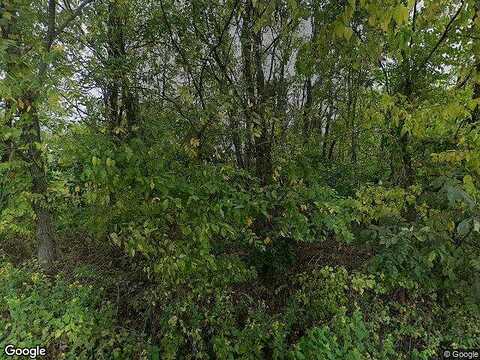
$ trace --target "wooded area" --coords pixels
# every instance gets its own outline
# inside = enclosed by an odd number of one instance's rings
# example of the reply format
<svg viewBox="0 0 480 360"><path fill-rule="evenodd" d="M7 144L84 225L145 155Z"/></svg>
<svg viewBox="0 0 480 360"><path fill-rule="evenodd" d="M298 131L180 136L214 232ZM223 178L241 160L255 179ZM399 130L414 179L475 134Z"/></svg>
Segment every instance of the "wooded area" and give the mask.
<svg viewBox="0 0 480 360"><path fill-rule="evenodd" d="M48 359L439 359L444 349L480 349L480 0L0 0L0 345L3 357L8 343L20 348L45 347Z"/></svg>

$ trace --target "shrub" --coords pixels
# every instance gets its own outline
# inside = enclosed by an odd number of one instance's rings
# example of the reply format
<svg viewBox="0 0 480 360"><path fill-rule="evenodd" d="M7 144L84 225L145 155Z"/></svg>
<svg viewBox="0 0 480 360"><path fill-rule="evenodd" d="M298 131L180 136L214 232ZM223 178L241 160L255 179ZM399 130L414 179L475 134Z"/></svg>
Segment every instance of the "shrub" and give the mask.
<svg viewBox="0 0 480 360"><path fill-rule="evenodd" d="M17 347L32 347L37 346L46 347L49 355L57 359L105 359L146 358L146 349L142 349L142 344L115 323L112 306L103 300L104 294L90 285L83 285L77 282L69 283L60 276L51 279L41 272L35 264L28 264L22 268L16 268L4 260L0 260L0 328L4 329L0 338L0 347L4 348L7 344L13 344Z"/></svg>

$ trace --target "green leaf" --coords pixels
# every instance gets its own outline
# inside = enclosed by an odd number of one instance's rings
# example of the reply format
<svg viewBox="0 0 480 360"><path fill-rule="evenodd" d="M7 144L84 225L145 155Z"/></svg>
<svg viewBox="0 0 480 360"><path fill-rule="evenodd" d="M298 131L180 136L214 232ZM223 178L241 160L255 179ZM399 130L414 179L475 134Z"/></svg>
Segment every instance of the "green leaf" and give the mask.
<svg viewBox="0 0 480 360"><path fill-rule="evenodd" d="M465 192L462 190L456 187L449 185L445 185L445 189L447 193L447 197L449 202L449 205L453 207L457 201L462 202L463 202L469 206L470 208L474 208L475 204L474 200Z"/></svg>
<svg viewBox="0 0 480 360"><path fill-rule="evenodd" d="M337 20L337 21L334 22L334 27L333 32L334 30L334 35L338 38L344 37L345 27L345 26L342 22Z"/></svg>
<svg viewBox="0 0 480 360"><path fill-rule="evenodd" d="M343 34L344 38L348 41L352 37L353 33L353 31L350 27L346 27L344 28L344 32Z"/></svg>
<svg viewBox="0 0 480 360"><path fill-rule="evenodd" d="M6 11L5 11L2 16L4 16L2 17L9 21L12 19L12 14L10 12Z"/></svg>
<svg viewBox="0 0 480 360"><path fill-rule="evenodd" d="M464 220L457 226L457 234L462 238L468 235L468 234L471 230L472 226L472 220L469 218Z"/></svg>
<svg viewBox="0 0 480 360"><path fill-rule="evenodd" d="M401 25L407 22L408 21L409 13L408 9L403 5L402 4L398 4L393 11L393 17L397 24Z"/></svg>
<svg viewBox="0 0 480 360"><path fill-rule="evenodd" d="M476 233L480 233L480 221L477 219L473 219L473 231L478 232Z"/></svg>

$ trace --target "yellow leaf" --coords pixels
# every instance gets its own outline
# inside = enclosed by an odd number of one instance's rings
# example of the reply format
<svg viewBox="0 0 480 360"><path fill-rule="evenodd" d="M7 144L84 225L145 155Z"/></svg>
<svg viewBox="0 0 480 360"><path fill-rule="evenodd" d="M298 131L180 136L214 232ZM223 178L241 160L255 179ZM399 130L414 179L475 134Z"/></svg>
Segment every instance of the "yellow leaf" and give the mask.
<svg viewBox="0 0 480 360"><path fill-rule="evenodd" d="M191 146L194 147L198 147L200 143L199 139L195 138L191 138L190 141Z"/></svg>
<svg viewBox="0 0 480 360"><path fill-rule="evenodd" d="M64 51L64 47L61 45L55 45L52 47L52 51L58 52L60 53Z"/></svg>

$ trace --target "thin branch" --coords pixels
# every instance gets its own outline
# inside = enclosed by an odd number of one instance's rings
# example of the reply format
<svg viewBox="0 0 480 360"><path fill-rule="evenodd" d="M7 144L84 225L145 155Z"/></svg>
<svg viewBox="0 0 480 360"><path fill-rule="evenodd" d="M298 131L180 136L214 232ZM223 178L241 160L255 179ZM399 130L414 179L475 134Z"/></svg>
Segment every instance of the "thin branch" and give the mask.
<svg viewBox="0 0 480 360"><path fill-rule="evenodd" d="M418 70L420 70L429 62L431 58L442 43L446 38L449 32L452 25L459 15L464 6L466 0L462 0L462 2L458 9L447 25L443 33L437 42L428 55L423 61L419 67L418 66Z"/></svg>
<svg viewBox="0 0 480 360"><path fill-rule="evenodd" d="M275 46L282 36L287 28L288 28L293 24L294 20L293 18L292 17L282 30L281 28L279 32L279 33L263 51L264 54L268 52L272 46Z"/></svg>
<svg viewBox="0 0 480 360"><path fill-rule="evenodd" d="M203 97L203 90L200 88L195 79L191 65L187 59L186 55L185 55L180 46L175 39L175 35L174 34L170 23L168 20L166 12L165 12L163 0L160 0L160 6L165 23L167 27L172 43L177 51L181 57L187 72L191 79L194 87L198 95L203 109L207 108Z"/></svg>
<svg viewBox="0 0 480 360"><path fill-rule="evenodd" d="M84 0L70 15L61 25L59 25L54 34L54 38L58 37L65 29L70 23L80 15L84 8L95 0Z"/></svg>
<svg viewBox="0 0 480 360"><path fill-rule="evenodd" d="M456 88L459 89L463 88L470 79L472 77L474 70L473 66L472 68L469 72L465 78L457 83Z"/></svg>
<svg viewBox="0 0 480 360"><path fill-rule="evenodd" d="M204 74L208 63L211 56L213 55L215 59L220 57L217 51L223 41L223 39L233 19L236 12L239 1L236 0L233 6L229 16L227 20L222 29L219 37L214 45L210 44L210 43L206 37L202 36L201 32L198 29L194 22L193 24L195 31L199 38L206 46L210 48L207 56L203 59L203 63L201 68L200 75L199 85L203 92L203 86ZM206 21L208 26L208 18Z"/></svg>

